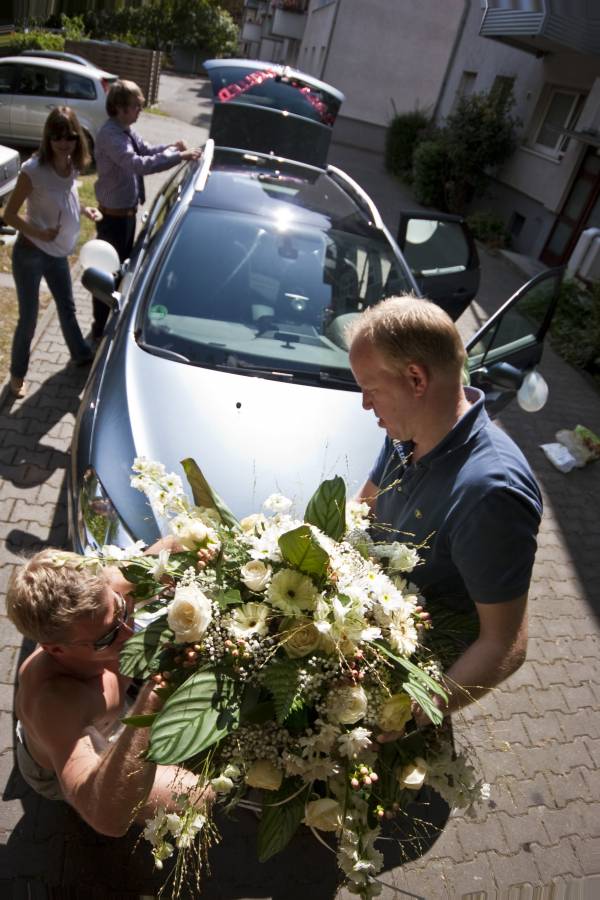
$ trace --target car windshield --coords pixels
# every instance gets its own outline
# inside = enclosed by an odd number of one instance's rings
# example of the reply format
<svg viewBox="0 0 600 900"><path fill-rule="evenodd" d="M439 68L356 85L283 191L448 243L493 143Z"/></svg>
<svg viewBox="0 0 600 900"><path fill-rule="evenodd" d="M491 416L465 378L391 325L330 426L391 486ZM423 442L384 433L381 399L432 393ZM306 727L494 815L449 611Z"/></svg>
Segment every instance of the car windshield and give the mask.
<svg viewBox="0 0 600 900"><path fill-rule="evenodd" d="M383 233L367 226L349 231L340 228L300 223L288 226L272 217L198 207L190 209L167 249L145 307L139 338L146 349L174 355L196 365L304 376L328 375L350 380L346 333L347 326L362 310L385 297L412 289L409 279Z"/></svg>

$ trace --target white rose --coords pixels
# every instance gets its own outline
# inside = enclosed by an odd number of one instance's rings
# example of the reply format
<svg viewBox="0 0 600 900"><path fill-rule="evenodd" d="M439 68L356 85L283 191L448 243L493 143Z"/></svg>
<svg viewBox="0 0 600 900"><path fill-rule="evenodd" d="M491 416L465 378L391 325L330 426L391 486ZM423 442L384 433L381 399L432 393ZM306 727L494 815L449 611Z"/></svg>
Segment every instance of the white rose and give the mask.
<svg viewBox="0 0 600 900"><path fill-rule="evenodd" d="M263 503L264 508L270 511L280 513L286 512L292 507L292 501L280 494L274 493L269 496Z"/></svg>
<svg viewBox="0 0 600 900"><path fill-rule="evenodd" d="M366 693L360 685L343 684L334 686L330 691L327 697L327 717L330 722L345 724L352 724L363 718L367 711L368 703Z"/></svg>
<svg viewBox="0 0 600 900"><path fill-rule="evenodd" d="M200 640L206 631L211 621L212 615L212 609L211 602L196 584L177 587L174 598L168 609L167 619L169 627L175 632L175 642L180 643L188 643Z"/></svg>
<svg viewBox="0 0 600 900"><path fill-rule="evenodd" d="M171 531L176 535L180 544L187 550L193 550L208 543L210 538L214 533L204 522L197 518L193 518L186 516L178 516L170 522Z"/></svg>
<svg viewBox="0 0 600 900"><path fill-rule="evenodd" d="M309 802L305 808L305 815L303 822L306 826L324 831L339 831L341 827L342 815L342 811L338 802L331 798L323 798L318 800Z"/></svg>
<svg viewBox="0 0 600 900"><path fill-rule="evenodd" d="M249 590L258 593L264 591L268 585L271 578L272 570L260 560L252 560L244 565L240 570L241 580Z"/></svg>
<svg viewBox="0 0 600 900"><path fill-rule="evenodd" d="M252 514L241 519L240 524L242 531L246 534L254 534L257 530L262 531L266 523L266 517L262 514L258 513L256 514Z"/></svg>
<svg viewBox="0 0 600 900"><path fill-rule="evenodd" d="M288 656L292 658L297 658L305 656L319 648L321 643L321 634L312 621L308 619L284 619L281 626L283 634L283 647Z"/></svg>
<svg viewBox="0 0 600 900"><path fill-rule="evenodd" d="M425 780L427 772L427 764L421 757L417 757L414 762L404 766L398 773L397 779L401 787L416 791L421 788Z"/></svg>
<svg viewBox="0 0 600 900"><path fill-rule="evenodd" d="M408 721L412 718L411 699L406 693L397 693L385 700L378 714L377 723L383 731L388 732L403 731Z"/></svg>
<svg viewBox="0 0 600 900"><path fill-rule="evenodd" d="M254 762L246 774L246 783L252 787L267 790L278 790L281 785L283 778L283 772L267 759L259 759Z"/></svg>

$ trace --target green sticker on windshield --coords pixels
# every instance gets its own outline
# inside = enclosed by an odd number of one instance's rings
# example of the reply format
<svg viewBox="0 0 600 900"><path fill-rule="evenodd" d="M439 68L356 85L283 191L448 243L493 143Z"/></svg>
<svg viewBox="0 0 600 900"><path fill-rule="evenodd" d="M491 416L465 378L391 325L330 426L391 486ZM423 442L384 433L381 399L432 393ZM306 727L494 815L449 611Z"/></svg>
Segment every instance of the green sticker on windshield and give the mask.
<svg viewBox="0 0 600 900"><path fill-rule="evenodd" d="M168 310L166 306L160 304L156 304L150 308L149 313L149 317L151 321L157 321L164 318L168 315Z"/></svg>

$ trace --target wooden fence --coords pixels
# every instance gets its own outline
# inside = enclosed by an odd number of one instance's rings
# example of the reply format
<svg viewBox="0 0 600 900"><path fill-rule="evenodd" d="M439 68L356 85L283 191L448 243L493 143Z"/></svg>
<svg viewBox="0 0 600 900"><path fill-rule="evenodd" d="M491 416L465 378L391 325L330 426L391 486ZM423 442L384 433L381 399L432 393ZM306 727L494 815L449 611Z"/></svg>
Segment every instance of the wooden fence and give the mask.
<svg viewBox="0 0 600 900"><path fill-rule="evenodd" d="M104 70L115 74L120 78L136 82L144 94L148 105L156 103L158 99L161 53L157 51L118 45L114 43L90 40L75 41L66 39L64 50L83 56L95 65Z"/></svg>

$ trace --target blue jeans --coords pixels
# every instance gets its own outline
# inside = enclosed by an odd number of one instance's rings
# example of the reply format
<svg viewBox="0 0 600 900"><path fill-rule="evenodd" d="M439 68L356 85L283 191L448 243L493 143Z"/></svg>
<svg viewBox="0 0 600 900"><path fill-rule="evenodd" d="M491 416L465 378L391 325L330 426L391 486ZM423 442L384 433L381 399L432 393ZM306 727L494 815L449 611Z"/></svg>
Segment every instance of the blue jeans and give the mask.
<svg viewBox="0 0 600 900"><path fill-rule="evenodd" d="M55 301L61 328L65 341L75 363L84 363L93 357L89 346L84 339L76 317L68 259L64 257L54 257L44 252L32 244L26 242L19 237L14 245L12 259L13 275L16 287L19 309L19 318L13 339L11 359L11 375L24 379L29 365L30 349L37 322L39 306L39 290L42 277L44 276Z"/></svg>

